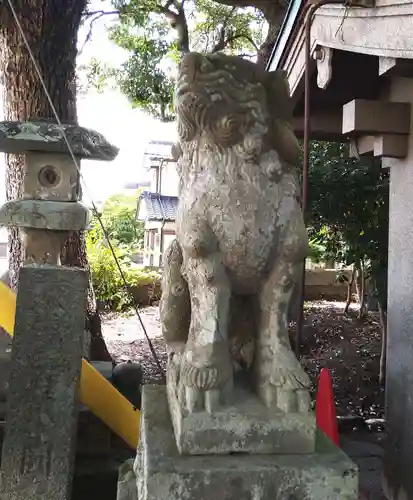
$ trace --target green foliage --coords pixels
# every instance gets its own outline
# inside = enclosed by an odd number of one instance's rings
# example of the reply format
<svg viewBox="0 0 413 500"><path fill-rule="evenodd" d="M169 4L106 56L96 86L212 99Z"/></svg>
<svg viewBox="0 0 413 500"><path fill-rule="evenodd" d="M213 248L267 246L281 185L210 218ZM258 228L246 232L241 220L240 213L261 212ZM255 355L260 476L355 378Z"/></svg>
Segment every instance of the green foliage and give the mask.
<svg viewBox="0 0 413 500"><path fill-rule="evenodd" d="M326 249L325 247L319 240L315 239L310 239L309 244L309 253L308 257L311 261L315 263L319 263L325 260L326 253Z"/></svg>
<svg viewBox="0 0 413 500"><path fill-rule="evenodd" d="M389 179L388 173L382 169L380 161L367 157L360 160L349 157L347 144L319 142L315 141L311 144L310 155L308 213L307 222L310 238L324 247L325 251L324 257L333 259L347 265L355 264L359 268L361 260L366 262L376 288L377 293L384 301L386 294L385 276L387 269L388 229Z"/></svg>
<svg viewBox="0 0 413 500"><path fill-rule="evenodd" d="M136 220L137 202L139 195L138 191L134 194L120 194L110 197L104 204L102 209L101 218L109 238L114 245L118 247L124 247L132 252L143 248L144 229L144 222ZM100 224L95 215L91 222L91 229L88 236L92 243L96 243L104 240L104 235Z"/></svg>
<svg viewBox="0 0 413 500"><path fill-rule="evenodd" d="M110 197L103 206L100 216L129 287L135 289L147 285L155 285L160 279L159 274L153 271L132 267L131 255L143 247L144 223L136 220L137 201L139 192L130 195L120 194ZM88 258L90 266L93 284L97 299L111 309L122 310L130 308L133 304L132 299L126 290L122 278L97 217L93 216L91 227L86 239Z"/></svg>
<svg viewBox="0 0 413 500"><path fill-rule="evenodd" d="M84 74L86 78L86 85L84 89L82 86L82 92L86 92L88 87L92 87L100 93L102 93L109 84L112 79L113 81L111 86L116 87L116 84L114 80L115 75L111 68L101 64L99 60L95 58L91 58L88 65L83 65L79 68Z"/></svg>
<svg viewBox="0 0 413 500"><path fill-rule="evenodd" d="M225 50L229 53L250 56L256 54L259 48L264 42L266 31L266 22L264 17L261 12L253 8L238 9L209 0L197 0L192 3L197 14L192 14L193 22L191 33L194 49L203 52L212 52L214 48L220 41L223 28L225 32L226 43Z"/></svg>
<svg viewBox="0 0 413 500"><path fill-rule="evenodd" d="M133 307L133 299L127 291L113 256L109 248L103 242L93 243L88 237L87 242L87 249L93 284L95 293L98 300L111 310L123 311ZM147 285L154 285L160 281L160 274L155 271L137 268L132 268L129 253L123 249L115 248L115 252L121 266L122 271L131 290Z"/></svg>
<svg viewBox="0 0 413 500"><path fill-rule="evenodd" d="M112 68L101 64L95 60L91 61L87 75L88 83L101 92L107 83L116 84L128 98L133 106L141 109L158 119L165 122L173 120L173 81L175 69L180 57L179 42L179 31L172 28L166 8L154 0L112 0L113 7L120 10L119 23L109 30L109 38L120 47L130 52L130 58L119 68ZM253 57L265 38L266 24L264 17L258 10L251 8L235 8L209 0L186 0L185 5L185 13L191 41L191 49L203 52L210 52L218 45L223 45L227 52ZM177 12L173 4L168 11Z"/></svg>
<svg viewBox="0 0 413 500"><path fill-rule="evenodd" d="M168 40L168 28L162 18L153 18L149 16L145 21L145 28L130 22L120 23L110 31L110 38L119 46L129 51L131 55L118 71L113 69L110 73L107 69L107 74L113 75L120 89L129 99L132 105L140 108L157 118L165 122L173 119L171 95L173 91L173 82L168 59L173 59L175 48L172 40Z"/></svg>

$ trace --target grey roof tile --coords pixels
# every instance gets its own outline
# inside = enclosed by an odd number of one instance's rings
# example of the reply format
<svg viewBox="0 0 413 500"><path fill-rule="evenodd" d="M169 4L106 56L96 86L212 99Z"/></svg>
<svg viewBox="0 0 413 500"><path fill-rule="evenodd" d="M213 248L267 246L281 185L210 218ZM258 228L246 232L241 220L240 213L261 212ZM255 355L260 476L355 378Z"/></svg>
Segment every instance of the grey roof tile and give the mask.
<svg viewBox="0 0 413 500"><path fill-rule="evenodd" d="M143 191L140 196L141 202L145 203L146 207L147 218L150 220L160 220L175 221L177 212L178 202L178 197L172 196L161 195L157 193L152 193L147 191Z"/></svg>

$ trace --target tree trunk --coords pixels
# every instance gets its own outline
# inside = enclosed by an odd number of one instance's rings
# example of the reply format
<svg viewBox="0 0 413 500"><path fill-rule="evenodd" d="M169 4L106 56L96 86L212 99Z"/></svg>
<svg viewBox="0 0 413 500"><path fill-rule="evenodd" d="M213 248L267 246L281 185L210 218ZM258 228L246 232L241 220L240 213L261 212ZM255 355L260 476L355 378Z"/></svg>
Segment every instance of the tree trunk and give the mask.
<svg viewBox="0 0 413 500"><path fill-rule="evenodd" d="M378 303L380 322L381 330L382 334L381 343L380 368L379 375L379 380L380 384L384 385L385 381L386 373L386 365L387 343L387 316L384 305L379 299Z"/></svg>
<svg viewBox="0 0 413 500"><path fill-rule="evenodd" d="M359 321L360 320L365 317L366 313L366 297L365 288L366 282L365 269L365 265L364 260L361 260L360 264L359 289L359 293L360 307L358 317Z"/></svg>
<svg viewBox="0 0 413 500"><path fill-rule="evenodd" d="M269 61L285 14L286 10L268 9L262 8L263 13L268 23L268 29L266 38L259 50L257 60L257 64L262 67L265 68ZM267 6L271 5L269 1Z"/></svg>
<svg viewBox="0 0 413 500"><path fill-rule="evenodd" d="M349 307L351 303L352 297L352 290L355 278L356 273L356 269L354 265L353 264L351 277L347 284L347 298L344 310L344 314L348 314Z"/></svg>
<svg viewBox="0 0 413 500"><path fill-rule="evenodd" d="M40 69L47 88L60 119L67 123L77 122L76 103L76 83L75 76L77 47L77 32L88 0L14 0L13 4L24 33ZM3 77L5 114L6 120L17 120L22 121L35 118L55 119L54 115L17 25L6 2L0 6L0 58ZM91 335L91 349L96 359L111 360L103 340L93 290L90 285L86 325ZM6 194L8 201L22 196L22 186L24 157L15 155L6 155ZM71 266L80 266L88 269L84 238L83 234L74 234L67 243L62 254L62 263ZM12 228L9 232L9 264L11 287L16 289L20 267L24 258L18 229Z"/></svg>
<svg viewBox="0 0 413 500"><path fill-rule="evenodd" d="M62 263L72 266L83 267L89 272L89 284L87 304L86 328L89 333L91 338L89 356L91 360L107 361L111 361L112 359L108 351L102 335L100 318L92 283L89 266L87 259L86 246L84 233L72 233L62 252Z"/></svg>

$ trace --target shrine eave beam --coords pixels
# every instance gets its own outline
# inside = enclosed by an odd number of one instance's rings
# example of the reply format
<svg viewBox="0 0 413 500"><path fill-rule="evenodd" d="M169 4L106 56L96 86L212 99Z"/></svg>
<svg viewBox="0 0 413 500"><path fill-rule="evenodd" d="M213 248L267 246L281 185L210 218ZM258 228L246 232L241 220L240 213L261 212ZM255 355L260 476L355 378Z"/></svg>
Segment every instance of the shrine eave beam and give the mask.
<svg viewBox="0 0 413 500"><path fill-rule="evenodd" d="M387 134L394 135L409 135L410 131L410 118L411 112L409 103L400 102L378 101L362 99L354 99L343 106L342 125L342 134L354 136Z"/></svg>
<svg viewBox="0 0 413 500"><path fill-rule="evenodd" d="M323 114L316 114L318 113L311 114L310 120L311 140L343 141L342 128L342 116L340 111L335 113ZM302 139L304 135L304 116L295 116L292 121L292 125L294 132L298 138Z"/></svg>

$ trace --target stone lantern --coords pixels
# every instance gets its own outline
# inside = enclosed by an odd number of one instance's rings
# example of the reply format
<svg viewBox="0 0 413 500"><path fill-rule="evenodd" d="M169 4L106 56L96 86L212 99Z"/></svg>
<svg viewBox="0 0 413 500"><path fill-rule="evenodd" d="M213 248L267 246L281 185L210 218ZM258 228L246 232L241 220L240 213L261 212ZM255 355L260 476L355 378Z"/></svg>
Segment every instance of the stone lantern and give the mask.
<svg viewBox="0 0 413 500"><path fill-rule="evenodd" d="M45 500L68 500L70 496L77 417L77 391L81 368L88 281L86 270L59 265L61 250L71 231L83 231L88 225L88 209L79 200L79 172L73 160L73 155L79 164L81 159L112 161L118 155L118 149L110 144L99 133L74 125L60 125L46 121L27 122L0 122L0 151L25 155L23 198L7 202L0 209L0 226L15 226L21 229L25 258L19 279L8 400L6 428L3 445L0 480L0 495L3 500L38 498Z"/></svg>

